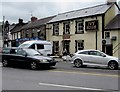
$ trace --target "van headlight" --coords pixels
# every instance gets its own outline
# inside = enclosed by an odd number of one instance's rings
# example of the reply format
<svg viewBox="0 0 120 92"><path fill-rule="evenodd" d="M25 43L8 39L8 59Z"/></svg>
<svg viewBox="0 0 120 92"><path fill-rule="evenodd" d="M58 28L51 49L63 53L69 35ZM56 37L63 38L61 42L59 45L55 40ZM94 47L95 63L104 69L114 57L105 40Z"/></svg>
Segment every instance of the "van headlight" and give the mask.
<svg viewBox="0 0 120 92"><path fill-rule="evenodd" d="M48 60L40 60L40 63L44 63L48 62Z"/></svg>

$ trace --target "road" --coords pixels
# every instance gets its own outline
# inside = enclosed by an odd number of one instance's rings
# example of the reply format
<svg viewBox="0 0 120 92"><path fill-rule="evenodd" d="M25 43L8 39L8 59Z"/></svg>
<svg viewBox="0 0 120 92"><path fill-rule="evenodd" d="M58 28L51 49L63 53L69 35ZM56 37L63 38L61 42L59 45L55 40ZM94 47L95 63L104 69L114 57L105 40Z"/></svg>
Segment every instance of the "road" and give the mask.
<svg viewBox="0 0 120 92"><path fill-rule="evenodd" d="M51 68L52 69L46 69L30 70L26 68L22 67L3 67L2 70L2 90L91 90L92 92L96 91L101 92L107 91L105 92L118 92L119 83L118 83L120 76L118 78L118 70L111 70L104 68L90 67L76 68L71 64L70 63L61 61L62 62L58 62L56 66Z"/></svg>

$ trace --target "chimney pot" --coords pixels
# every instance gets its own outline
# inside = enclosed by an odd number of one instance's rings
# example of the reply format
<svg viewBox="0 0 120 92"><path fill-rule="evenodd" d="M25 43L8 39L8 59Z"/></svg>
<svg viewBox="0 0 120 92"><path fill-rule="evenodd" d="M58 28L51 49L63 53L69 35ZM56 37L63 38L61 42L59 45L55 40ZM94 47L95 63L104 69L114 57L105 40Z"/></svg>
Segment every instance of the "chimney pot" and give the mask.
<svg viewBox="0 0 120 92"><path fill-rule="evenodd" d="M37 20L37 18L35 17L31 17L31 22L33 22Z"/></svg>

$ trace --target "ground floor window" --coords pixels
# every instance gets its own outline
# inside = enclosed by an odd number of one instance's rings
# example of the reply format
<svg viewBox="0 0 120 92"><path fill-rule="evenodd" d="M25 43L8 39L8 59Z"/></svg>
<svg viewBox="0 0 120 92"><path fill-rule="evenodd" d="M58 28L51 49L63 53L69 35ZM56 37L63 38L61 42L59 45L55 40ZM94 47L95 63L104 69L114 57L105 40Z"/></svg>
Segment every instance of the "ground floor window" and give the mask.
<svg viewBox="0 0 120 92"><path fill-rule="evenodd" d="M82 50L84 49L84 40L75 40L75 51Z"/></svg>
<svg viewBox="0 0 120 92"><path fill-rule="evenodd" d="M59 41L53 41L53 54L58 54L59 52Z"/></svg>

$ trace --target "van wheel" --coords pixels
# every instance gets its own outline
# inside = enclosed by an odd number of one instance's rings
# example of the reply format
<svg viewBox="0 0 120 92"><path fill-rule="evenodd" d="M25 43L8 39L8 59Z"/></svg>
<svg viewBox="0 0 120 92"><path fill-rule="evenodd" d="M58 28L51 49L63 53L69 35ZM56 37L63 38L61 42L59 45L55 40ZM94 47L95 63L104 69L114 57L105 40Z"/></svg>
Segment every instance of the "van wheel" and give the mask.
<svg viewBox="0 0 120 92"><path fill-rule="evenodd" d="M36 62L31 62L30 65L30 69L34 70L37 69L37 65Z"/></svg>
<svg viewBox="0 0 120 92"><path fill-rule="evenodd" d="M8 60L3 60L2 65L4 66L2 67L7 67L8 65Z"/></svg>
<svg viewBox="0 0 120 92"><path fill-rule="evenodd" d="M82 61L78 59L77 58L74 62L75 67L79 68L83 66Z"/></svg>
<svg viewBox="0 0 120 92"><path fill-rule="evenodd" d="M118 69L118 64L114 61L112 61L108 63L108 68L112 70Z"/></svg>

